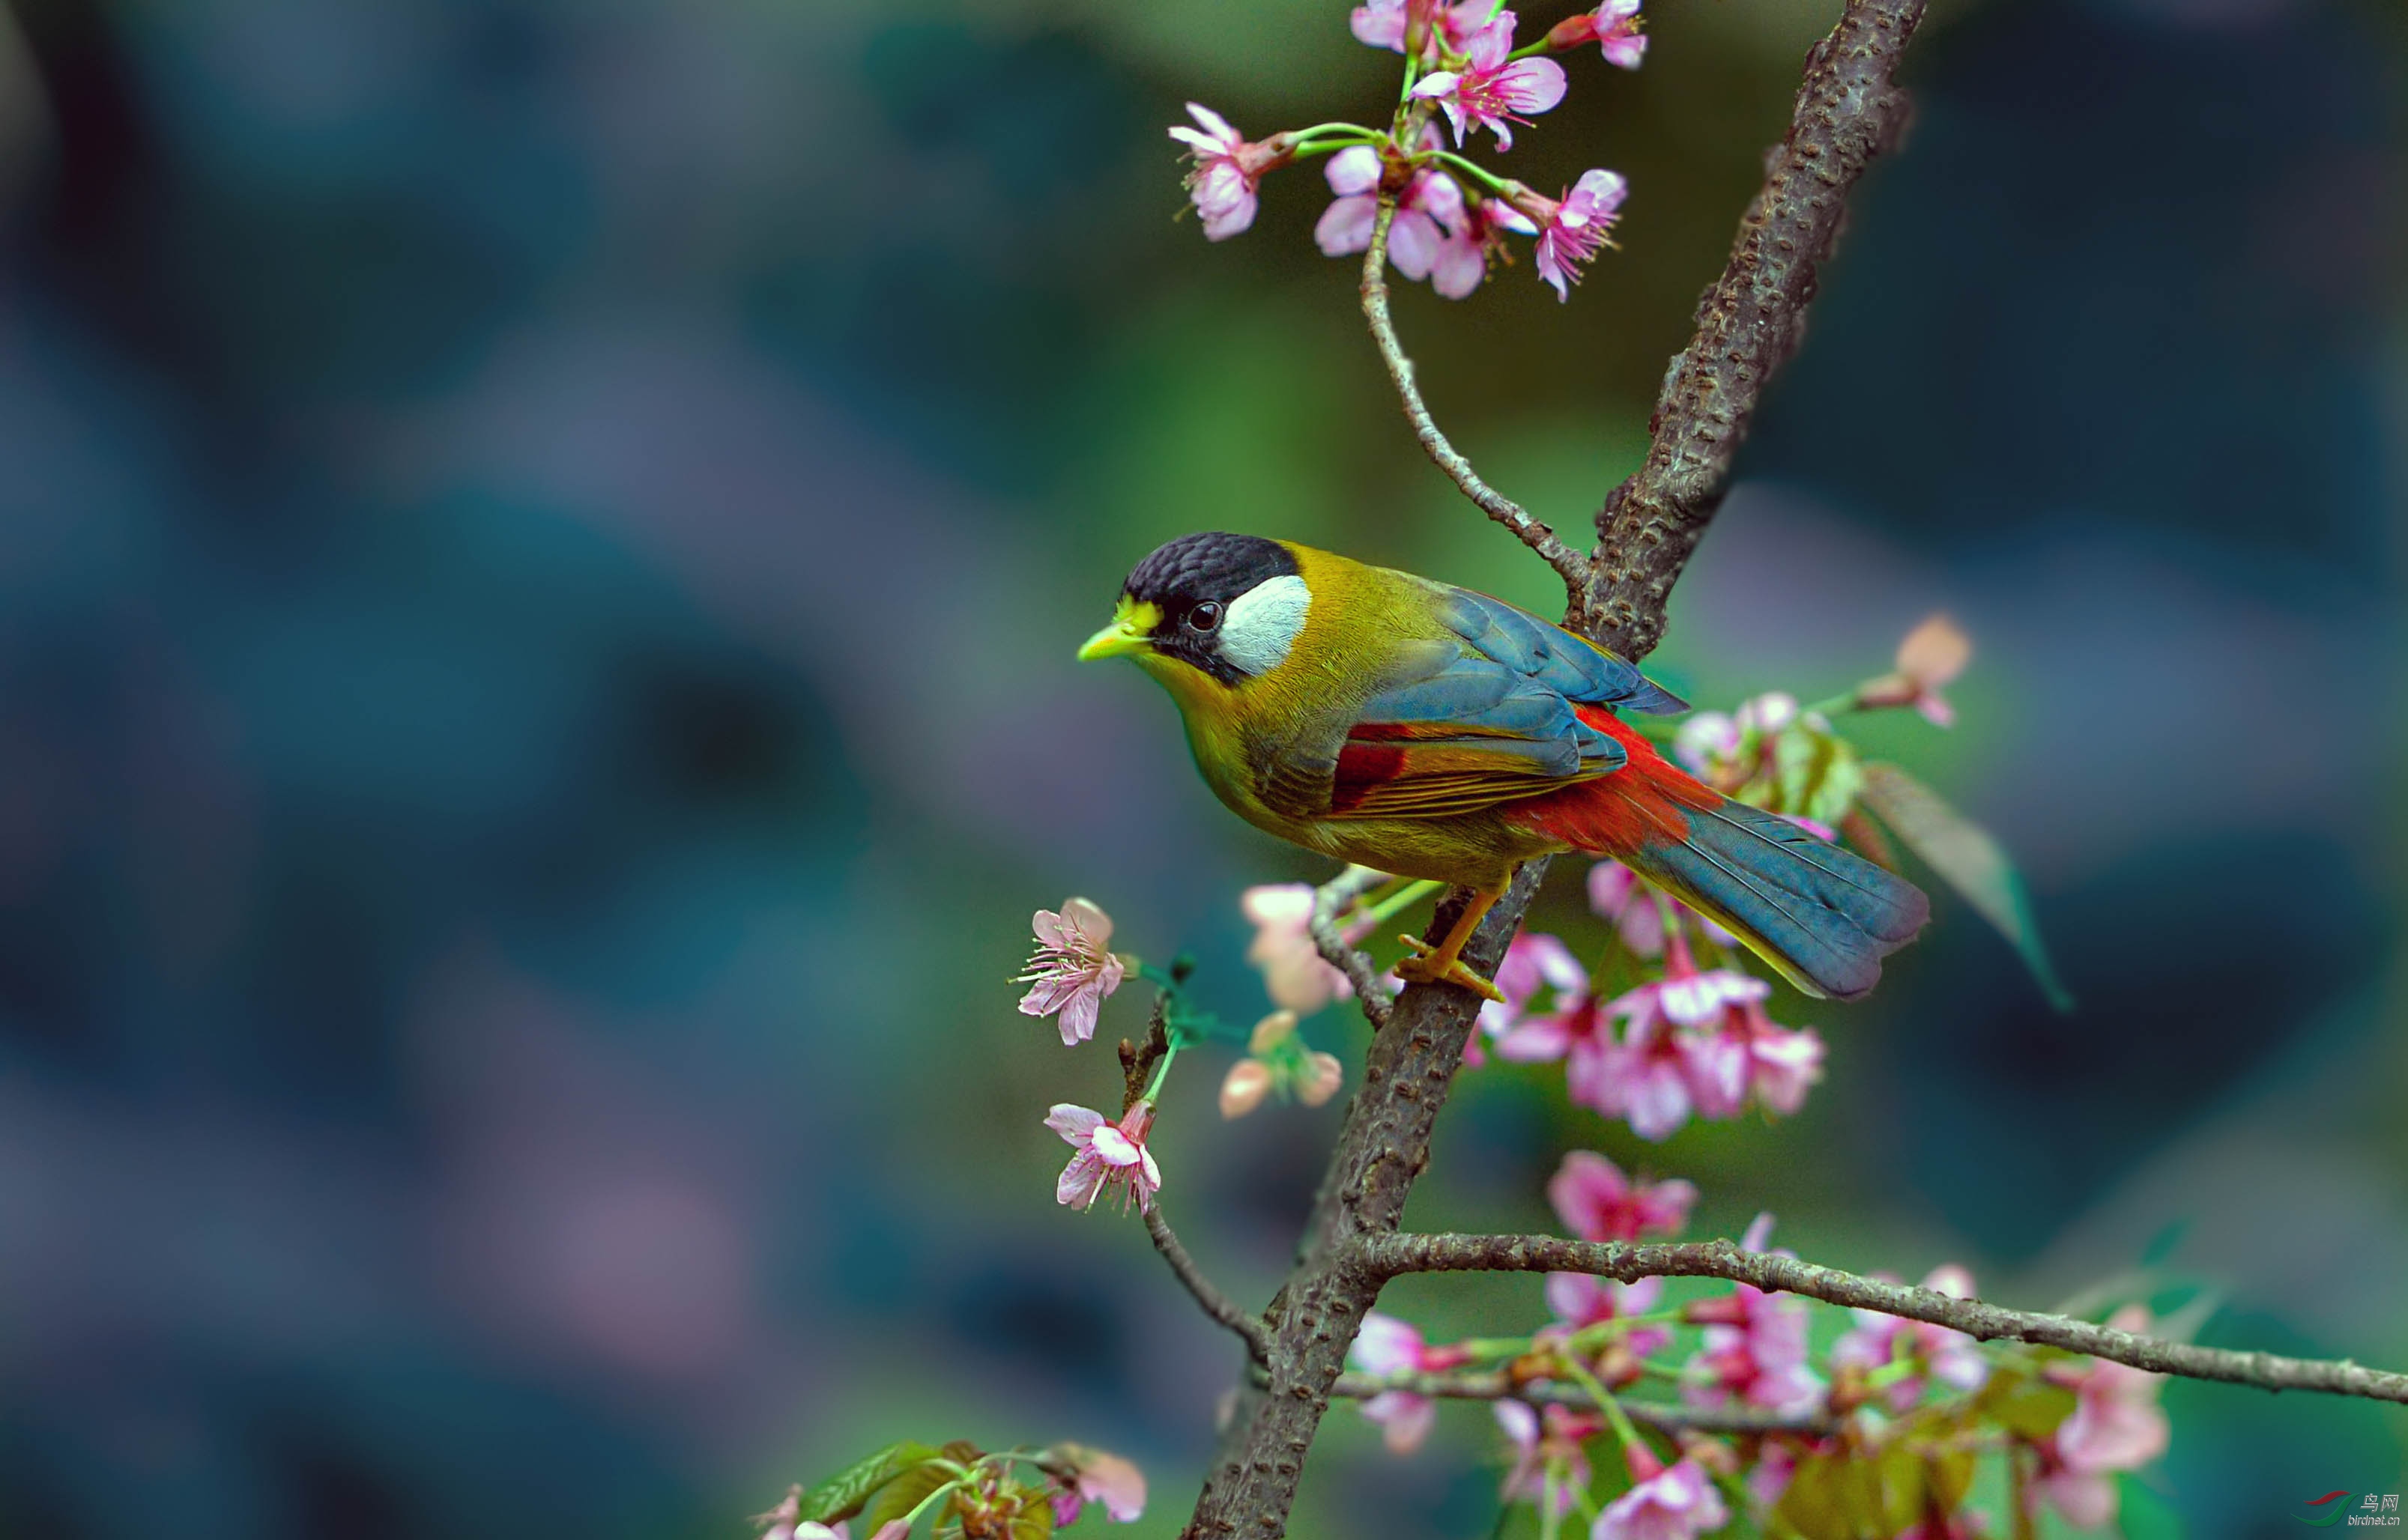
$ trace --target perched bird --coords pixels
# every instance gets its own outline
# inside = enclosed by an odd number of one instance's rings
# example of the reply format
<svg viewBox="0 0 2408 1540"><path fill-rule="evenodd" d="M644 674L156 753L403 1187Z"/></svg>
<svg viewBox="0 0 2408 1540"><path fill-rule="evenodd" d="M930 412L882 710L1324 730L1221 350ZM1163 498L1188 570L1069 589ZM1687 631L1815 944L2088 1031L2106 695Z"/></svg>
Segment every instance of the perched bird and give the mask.
<svg viewBox="0 0 2408 1540"><path fill-rule="evenodd" d="M1914 936L1928 917L1928 899L1914 885L1779 817L1724 797L1670 763L1615 714L1686 709L1623 659L1571 633L1488 596L1285 541L1208 532L1181 537L1149 554L1125 579L1113 620L1079 649L1080 660L1129 656L1166 688L1182 712L1196 763L1218 798L1249 822L1302 847L1394 874L1462 885L1474 896L1440 947L1417 948L1396 971L1409 981L1448 980L1496 1000L1497 989L1460 961L1460 950L1523 861L1566 850L1612 857L1732 933L1803 991L1853 998L1873 987L1883 957Z"/></svg>

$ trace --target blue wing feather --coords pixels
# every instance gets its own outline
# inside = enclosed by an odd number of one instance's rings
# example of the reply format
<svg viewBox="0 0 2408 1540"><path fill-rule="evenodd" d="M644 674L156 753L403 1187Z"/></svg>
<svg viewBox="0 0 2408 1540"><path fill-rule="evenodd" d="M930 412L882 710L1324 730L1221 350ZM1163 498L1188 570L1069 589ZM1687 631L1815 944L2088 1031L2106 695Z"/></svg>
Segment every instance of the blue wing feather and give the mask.
<svg viewBox="0 0 2408 1540"><path fill-rule="evenodd" d="M1577 714L1574 703L1651 710L1680 709L1682 704L1643 678L1635 667L1563 630L1484 595L1450 589L1437 591L1440 612L1459 646L1430 657L1431 671L1398 682L1366 701L1333 765L1327 814L1346 818L1450 816L1542 793L1614 772L1627 762L1627 749Z"/></svg>
<svg viewBox="0 0 2408 1540"><path fill-rule="evenodd" d="M1447 623L1473 650L1521 676L1545 685L1569 700L1646 713L1678 712L1687 709L1687 704L1645 678L1636 666L1571 633L1494 598L1459 588L1448 591Z"/></svg>

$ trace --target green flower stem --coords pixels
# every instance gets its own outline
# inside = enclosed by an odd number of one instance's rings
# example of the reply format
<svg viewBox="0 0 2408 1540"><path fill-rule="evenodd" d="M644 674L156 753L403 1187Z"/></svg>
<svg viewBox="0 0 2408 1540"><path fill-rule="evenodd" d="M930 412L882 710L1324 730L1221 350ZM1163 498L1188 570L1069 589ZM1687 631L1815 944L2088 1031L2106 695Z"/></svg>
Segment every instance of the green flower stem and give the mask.
<svg viewBox="0 0 2408 1540"><path fill-rule="evenodd" d="M1168 1034L1168 1043L1149 1088L1141 1099L1151 1105L1156 1102L1169 1069L1183 1045L1179 1034Z"/></svg>
<svg viewBox="0 0 2408 1540"><path fill-rule="evenodd" d="M1509 193L1509 184L1469 159L1455 152L1443 150L1428 151L1443 164L1480 181L1498 196L1503 197Z"/></svg>
<svg viewBox="0 0 2408 1540"><path fill-rule="evenodd" d="M932 1491L910 1511L904 1520L907 1528L916 1523L920 1517L940 1499L950 1496L962 1489L963 1483L957 1480L947 1483Z"/></svg>
<svg viewBox="0 0 2408 1540"><path fill-rule="evenodd" d="M1474 1338L1462 1340L1453 1346L1481 1358L1516 1358L1529 1351L1534 1341L1530 1336L1507 1338Z"/></svg>
<svg viewBox="0 0 2408 1540"><path fill-rule="evenodd" d="M1854 691L1805 706L1800 708L1800 718L1810 714L1830 717L1864 709L1858 706Z"/></svg>
<svg viewBox="0 0 2408 1540"><path fill-rule="evenodd" d="M1382 903L1358 915L1358 920L1375 926L1383 923L1394 915L1441 890L1444 885L1434 880L1421 880L1411 883Z"/></svg>
<svg viewBox="0 0 2408 1540"><path fill-rule="evenodd" d="M1619 1442L1626 1447L1652 1448L1646 1445L1615 1397L1610 1393L1588 1369L1575 1359L1567 1358L1564 1366L1590 1395L1606 1417Z"/></svg>
<svg viewBox="0 0 2408 1540"><path fill-rule="evenodd" d="M1378 131L1346 121L1332 121L1318 124L1300 130L1293 131L1295 137L1299 144L1320 135L1342 133L1356 135L1366 140L1375 140L1383 135Z"/></svg>

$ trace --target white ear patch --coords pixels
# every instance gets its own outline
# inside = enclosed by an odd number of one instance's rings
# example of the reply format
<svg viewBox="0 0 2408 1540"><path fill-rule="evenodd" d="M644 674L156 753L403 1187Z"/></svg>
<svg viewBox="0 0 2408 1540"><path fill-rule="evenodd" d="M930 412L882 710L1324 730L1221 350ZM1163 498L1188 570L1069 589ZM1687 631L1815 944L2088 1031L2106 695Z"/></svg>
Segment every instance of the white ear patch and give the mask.
<svg viewBox="0 0 2408 1540"><path fill-rule="evenodd" d="M1284 661L1304 625L1312 596L1302 578L1291 574L1268 578L1229 603L1221 630L1219 650L1229 663L1252 676L1262 676Z"/></svg>

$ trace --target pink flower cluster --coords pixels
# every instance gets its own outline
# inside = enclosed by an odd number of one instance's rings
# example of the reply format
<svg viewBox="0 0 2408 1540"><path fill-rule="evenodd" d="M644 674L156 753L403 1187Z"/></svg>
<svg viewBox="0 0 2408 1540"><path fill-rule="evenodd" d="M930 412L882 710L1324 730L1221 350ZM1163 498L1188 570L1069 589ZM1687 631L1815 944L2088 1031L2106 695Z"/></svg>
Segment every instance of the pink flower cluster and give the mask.
<svg viewBox="0 0 2408 1540"><path fill-rule="evenodd" d="M1866 1373L1906 1366L1913 1372L1888 1382L1883 1396L1893 1412L1903 1413L1914 1405L1930 1381L1965 1392L1980 1389L1988 1379L1988 1363L1973 1338L1951 1329L1866 1310L1854 1311L1856 1325L1835 1343L1828 1357L1834 1369L1853 1369ZM1973 1280L1968 1269L1949 1263L1932 1271L1921 1286L1957 1299L1974 1297Z"/></svg>
<svg viewBox="0 0 2408 1540"><path fill-rule="evenodd" d="M1481 285L1510 234L1534 237L1537 273L1563 297L1607 240L1628 190L1623 177L1591 168L1557 199L1489 174L1450 150L1428 118L1443 115L1457 151L1484 128L1500 152L1512 149L1513 129L1561 104L1570 83L1563 66L1545 55L1595 42L1609 64L1636 69L1646 52L1637 0L1612 0L1557 23L1528 48L1515 49L1516 14L1484 0L1370 0L1352 11L1350 30L1366 44L1412 55L1406 84L1413 110L1405 134L1337 123L1249 140L1219 114L1197 103L1187 104L1193 122L1168 129L1191 160L1185 184L1207 237L1218 242L1251 227L1258 209L1260 180L1268 172L1309 155L1333 153L1326 174L1335 200L1315 225L1316 243L1326 255L1342 256L1368 250L1383 193L1397 203L1387 240L1398 271L1450 298L1465 298Z"/></svg>
<svg viewBox="0 0 2408 1540"><path fill-rule="evenodd" d="M1666 932L1661 906L1619 867L1592 875L1592 900L1634 956L1664 955L1664 974L1608 1000L1597 994L1587 973L1558 938L1525 932L1511 943L1495 979L1507 1000L1484 1009L1483 1025L1500 1059L1521 1062L1565 1062L1570 1099L1609 1117L1624 1119L1641 1138L1660 1142L1695 1117L1714 1119L1732 1118L1751 1105L1783 1115L1796 1112L1822 1071L1824 1047L1817 1034L1775 1025L1764 1010L1770 986L1733 968L1698 969L1680 924ZM1542 988L1552 994L1547 1010L1532 1005Z"/></svg>
<svg viewBox="0 0 2408 1540"><path fill-rule="evenodd" d="M1499 151L1512 149L1511 123L1528 123L1528 115L1547 111L1561 102L1569 86L1563 66L1544 58L1513 58L1512 37L1517 19L1512 11L1502 9L1462 41L1460 67L1441 70L1420 80L1410 93L1415 98L1436 102L1451 123L1458 148L1469 135L1485 126L1494 134Z"/></svg>
<svg viewBox="0 0 2408 1540"><path fill-rule="evenodd" d="M1738 1403L1786 1413L1811 1409L1822 1400L1825 1382L1808 1366L1811 1317L1806 1302L1791 1294L1769 1293L1742 1283L1728 1295L1693 1302L1684 1309L1684 1319L1704 1326L1702 1347L1684 1370L1684 1395L1692 1405L1711 1408ZM1770 1215L1760 1216L1739 1243L1745 1250L1763 1251L1771 1225Z"/></svg>
<svg viewBox="0 0 2408 1540"><path fill-rule="evenodd" d="M1605 1507L1591 1529L1591 1540L1685 1540L1720 1530L1730 1521L1728 1509L1700 1463L1686 1457L1667 1467L1642 1446L1631 1446L1625 1453L1636 1482L1631 1489Z"/></svg>
<svg viewBox="0 0 2408 1540"><path fill-rule="evenodd" d="M1347 1356L1349 1364L1359 1372L1383 1378L1398 1375L1440 1373L1468 1362L1472 1355L1460 1348L1429 1346L1416 1328L1402 1320L1375 1311L1368 1313ZM1401 1455L1412 1452L1423 1443L1435 1421L1436 1405L1430 1398L1406 1390L1387 1390L1362 1403L1363 1416L1383 1427L1383 1440L1391 1452Z"/></svg>
<svg viewBox="0 0 2408 1540"><path fill-rule="evenodd" d="M2051 1376L2076 1391L2076 1409L2040 1447L2041 1471L2031 1487L2035 1500L2049 1504L2077 1529L2096 1529L2112 1522L2118 1505L2114 1473L2139 1469L2164 1453L2170 1443L2171 1426L2157 1402L2163 1376L2104 1360L2086 1360ZM2152 1321L2147 1306L2133 1304L2115 1312L2106 1324L2121 1331L2146 1333Z"/></svg>

